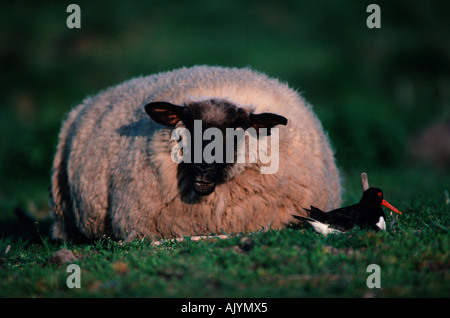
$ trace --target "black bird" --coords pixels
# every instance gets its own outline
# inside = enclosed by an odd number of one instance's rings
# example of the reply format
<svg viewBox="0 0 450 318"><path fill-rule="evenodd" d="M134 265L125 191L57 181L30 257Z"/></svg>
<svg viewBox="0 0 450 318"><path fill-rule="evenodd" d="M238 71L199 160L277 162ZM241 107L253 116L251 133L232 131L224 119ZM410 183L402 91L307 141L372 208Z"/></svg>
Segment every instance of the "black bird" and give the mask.
<svg viewBox="0 0 450 318"><path fill-rule="evenodd" d="M377 231L386 229L385 214L381 206L381 204L395 212L401 214L401 212L386 201L383 197L383 193L380 189L371 187L364 191L361 199L359 203L349 206L336 209L329 212L325 212L313 206L305 210L309 212L309 217L294 215L294 218L308 222L318 232L324 235L331 233L341 233L347 231L356 226L363 228L368 227Z"/></svg>

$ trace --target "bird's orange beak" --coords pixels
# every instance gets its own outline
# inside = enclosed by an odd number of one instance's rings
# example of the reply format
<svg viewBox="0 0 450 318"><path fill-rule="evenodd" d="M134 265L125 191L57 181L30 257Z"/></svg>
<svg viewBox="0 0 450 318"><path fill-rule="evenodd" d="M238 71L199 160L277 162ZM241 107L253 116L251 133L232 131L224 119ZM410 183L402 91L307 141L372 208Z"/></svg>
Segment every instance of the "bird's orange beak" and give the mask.
<svg viewBox="0 0 450 318"><path fill-rule="evenodd" d="M383 205L391 210L396 213L401 214L402 214L398 209L393 206L385 200L383 198L382 202L382 206Z"/></svg>

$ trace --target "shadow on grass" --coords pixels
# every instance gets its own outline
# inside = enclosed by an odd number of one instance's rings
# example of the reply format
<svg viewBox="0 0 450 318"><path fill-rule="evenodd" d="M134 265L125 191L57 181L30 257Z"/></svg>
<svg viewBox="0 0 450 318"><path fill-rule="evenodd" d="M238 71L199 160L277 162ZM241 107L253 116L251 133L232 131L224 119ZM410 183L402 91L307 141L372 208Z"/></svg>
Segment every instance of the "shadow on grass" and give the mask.
<svg viewBox="0 0 450 318"><path fill-rule="evenodd" d="M14 217L9 219L0 221L0 238L15 241L25 241L38 244L42 243L42 238L50 236L50 229L52 221L50 218L41 219L37 219L19 206L14 207Z"/></svg>

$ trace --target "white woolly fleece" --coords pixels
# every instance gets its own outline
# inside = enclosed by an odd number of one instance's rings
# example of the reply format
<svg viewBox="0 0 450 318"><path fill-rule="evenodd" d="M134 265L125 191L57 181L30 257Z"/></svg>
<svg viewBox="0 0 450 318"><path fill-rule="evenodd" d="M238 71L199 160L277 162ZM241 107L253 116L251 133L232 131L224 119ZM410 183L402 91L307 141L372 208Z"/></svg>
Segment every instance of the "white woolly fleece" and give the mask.
<svg viewBox="0 0 450 318"><path fill-rule="evenodd" d="M255 231L265 227L282 228L293 221L291 214L302 213L304 207L313 205L323 210L333 210L341 205L341 184L330 143L310 105L296 92L277 80L249 69L195 66L149 76L132 79L89 98L71 111L62 126L52 172L51 208L54 221L53 236L63 240L81 237L95 239L107 235L120 239L133 230L146 237L175 237L226 232ZM187 186L185 176L177 173L177 167L170 155L174 142L170 140L171 130L152 121L144 111L144 105L153 101L163 101L181 105L191 101L205 100L212 98L224 98L255 113L272 112L288 118L288 126L278 126L280 134L279 170L274 174L260 174L259 164L236 164L229 181L218 185L211 195L199 199L188 193L181 194Z"/></svg>

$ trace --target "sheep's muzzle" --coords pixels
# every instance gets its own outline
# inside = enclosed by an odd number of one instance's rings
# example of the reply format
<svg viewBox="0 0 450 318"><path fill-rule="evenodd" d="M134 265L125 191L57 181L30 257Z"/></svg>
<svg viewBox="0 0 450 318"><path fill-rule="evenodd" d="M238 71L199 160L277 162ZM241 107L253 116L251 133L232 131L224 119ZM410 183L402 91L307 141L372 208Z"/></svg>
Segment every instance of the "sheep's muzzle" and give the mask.
<svg viewBox="0 0 450 318"><path fill-rule="evenodd" d="M203 195L203 196L211 194L215 189L218 179L219 172L220 168L217 164L207 164L201 163L203 164L193 164L194 169L193 190L199 195Z"/></svg>

